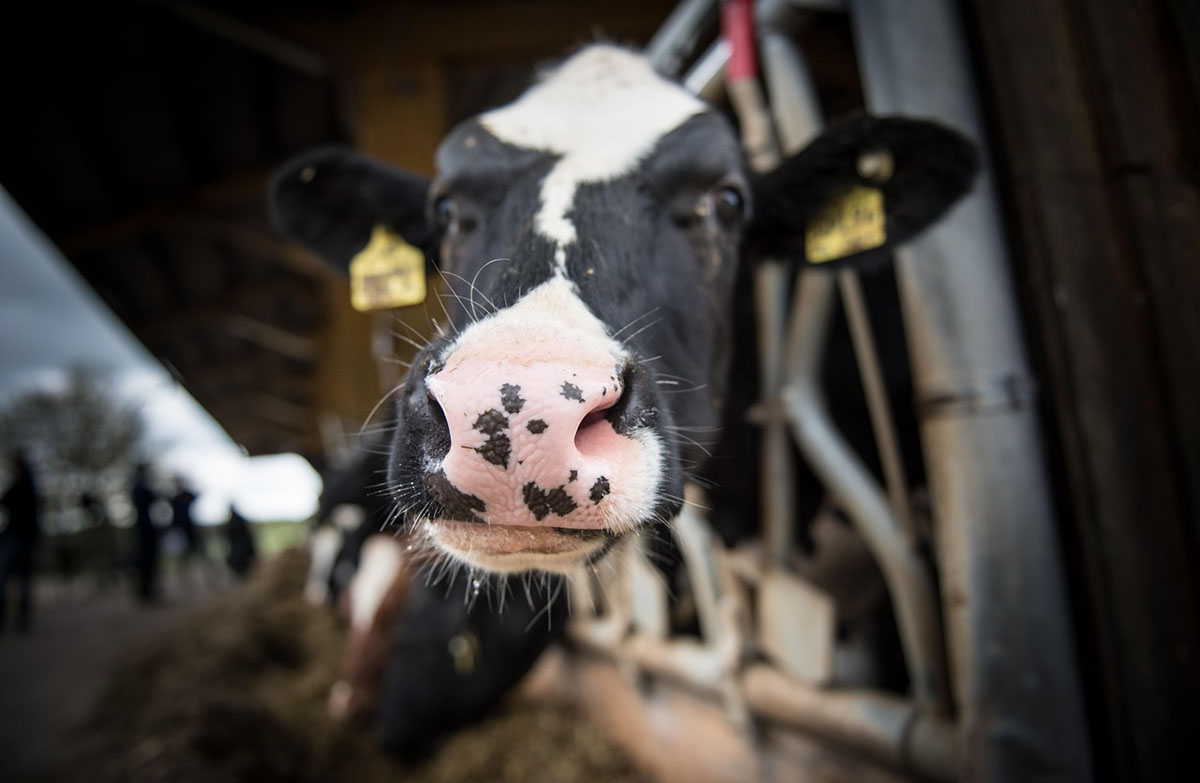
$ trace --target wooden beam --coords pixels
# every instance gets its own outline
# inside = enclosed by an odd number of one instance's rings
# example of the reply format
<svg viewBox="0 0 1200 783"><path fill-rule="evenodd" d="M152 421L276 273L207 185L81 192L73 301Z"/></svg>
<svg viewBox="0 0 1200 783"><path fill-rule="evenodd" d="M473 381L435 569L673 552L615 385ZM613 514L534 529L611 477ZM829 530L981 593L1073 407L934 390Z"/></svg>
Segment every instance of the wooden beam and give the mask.
<svg viewBox="0 0 1200 783"><path fill-rule="evenodd" d="M228 334L279 354L306 361L314 361L318 358L317 340L293 334L277 326L238 313L229 313L220 318L219 322L222 329Z"/></svg>
<svg viewBox="0 0 1200 783"><path fill-rule="evenodd" d="M1200 644L1197 540L1200 527L1200 323L1194 302L1200 283L1200 179L1187 149L1185 108L1197 97L1184 92L1171 54L1177 35L1200 47L1200 31L1170 29L1161 1L1019 0L1003 4L974 0L972 6L1016 225L1014 258L1033 328L1035 353L1050 396L1054 458L1069 523L1063 532L1079 604L1083 672L1090 692L1097 765L1115 780L1200 779L1200 759L1180 751L1200 729Z"/></svg>
<svg viewBox="0 0 1200 783"><path fill-rule="evenodd" d="M557 0L538 0L534 2L497 2L448 5L434 2L412 2L390 6L378 5L352 17L339 19L326 15L292 15L270 23L273 28L313 49L325 52L339 62L352 62L361 55L376 57L371 48L378 47L390 55L393 62L422 62L452 59L478 62L498 59L527 61L531 59L562 56L575 46L599 39L628 43L641 43L648 39L675 6L677 0L578 0L568 3Z"/></svg>
<svg viewBox="0 0 1200 783"><path fill-rule="evenodd" d="M231 204L263 203L271 170L259 170L198 186L183 196L154 206L135 210L87 230L68 234L55 234L50 237L68 258L74 259L74 255L90 252L128 241L181 215L203 214L206 210L219 209L227 210Z"/></svg>
<svg viewBox="0 0 1200 783"><path fill-rule="evenodd" d="M326 280L337 276L337 271L315 256L272 232L256 228L248 223L215 216L190 207L156 207L140 211L100 227L79 233L58 237L55 242L65 255L75 261L104 250L129 244L152 232L185 237L204 243L224 243L247 255L313 279Z"/></svg>
<svg viewBox="0 0 1200 783"><path fill-rule="evenodd" d="M131 324L131 329L145 341L160 344L189 334L197 329L221 322L231 315L243 315L256 319L264 304L268 304L283 296L319 296L319 290L311 292L292 278L269 278L251 286L238 288L233 291L225 290L172 311L164 316ZM310 332L295 332L300 336L311 337Z"/></svg>
<svg viewBox="0 0 1200 783"><path fill-rule="evenodd" d="M211 386L227 380L244 378L261 379L265 376L286 376L288 382L302 385L301 396L305 396L311 393L314 380L311 372L286 372L279 363L277 354L252 349L248 349L244 354L236 358L214 363L210 362L199 365L180 365L177 370L185 385ZM314 366L306 363L305 368Z"/></svg>

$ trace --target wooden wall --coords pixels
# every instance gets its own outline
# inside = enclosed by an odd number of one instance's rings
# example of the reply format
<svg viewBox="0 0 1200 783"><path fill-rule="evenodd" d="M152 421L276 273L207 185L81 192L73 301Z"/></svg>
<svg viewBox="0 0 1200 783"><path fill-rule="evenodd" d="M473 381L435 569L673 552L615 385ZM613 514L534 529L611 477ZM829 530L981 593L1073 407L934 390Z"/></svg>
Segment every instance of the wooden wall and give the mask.
<svg viewBox="0 0 1200 783"><path fill-rule="evenodd" d="M1200 731L1200 607L1197 598L1200 515L1200 153L1197 111L1200 94L1200 12L1185 0L1016 0L1004 3L975 0L969 4L1008 194L1016 263L1049 420L1071 568L1098 763L1102 779L1154 781L1200 779L1200 757L1192 743Z"/></svg>

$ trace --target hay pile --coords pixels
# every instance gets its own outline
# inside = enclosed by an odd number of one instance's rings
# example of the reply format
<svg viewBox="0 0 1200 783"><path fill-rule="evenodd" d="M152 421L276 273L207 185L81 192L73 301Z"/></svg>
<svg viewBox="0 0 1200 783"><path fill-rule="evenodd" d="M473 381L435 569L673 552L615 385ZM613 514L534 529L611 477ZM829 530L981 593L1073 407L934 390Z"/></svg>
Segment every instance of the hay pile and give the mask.
<svg viewBox="0 0 1200 783"><path fill-rule="evenodd" d="M94 783L257 783L322 781L452 783L460 781L537 781L633 783L642 779L605 736L564 707L534 703L515 696L493 717L446 740L426 762L406 767L377 751L365 729L337 724L325 715L326 698L340 659L344 637L331 613L310 607L300 598L307 557L292 550L263 566L245 586L120 666L104 690L91 721L81 731L77 756L64 765L62 780L78 780L82 771Z"/></svg>

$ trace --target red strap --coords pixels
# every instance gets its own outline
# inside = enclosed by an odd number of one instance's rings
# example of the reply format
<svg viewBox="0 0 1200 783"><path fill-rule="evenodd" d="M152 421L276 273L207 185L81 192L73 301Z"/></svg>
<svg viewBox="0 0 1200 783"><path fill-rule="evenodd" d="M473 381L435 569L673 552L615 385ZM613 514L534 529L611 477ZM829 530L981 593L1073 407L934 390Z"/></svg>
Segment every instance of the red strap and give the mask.
<svg viewBox="0 0 1200 783"><path fill-rule="evenodd" d="M757 59L755 35L753 0L721 0L721 34L729 45L731 50L726 69L726 81L737 82L757 78Z"/></svg>

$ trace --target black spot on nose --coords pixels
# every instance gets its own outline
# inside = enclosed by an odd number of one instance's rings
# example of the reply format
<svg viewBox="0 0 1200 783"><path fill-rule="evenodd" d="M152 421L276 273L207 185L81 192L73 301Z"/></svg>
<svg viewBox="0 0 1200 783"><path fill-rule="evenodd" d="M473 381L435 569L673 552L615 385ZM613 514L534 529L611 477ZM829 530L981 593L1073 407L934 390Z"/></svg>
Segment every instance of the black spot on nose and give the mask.
<svg viewBox="0 0 1200 783"><path fill-rule="evenodd" d="M581 403L585 402L581 389L577 386L569 382L563 382L560 394L567 399L575 400Z"/></svg>
<svg viewBox="0 0 1200 783"><path fill-rule="evenodd" d="M486 511L486 505L483 500L473 495L463 492L451 483L443 470L426 475L425 488L439 507L430 510L430 516L449 520L480 523L485 521L474 512Z"/></svg>
<svg viewBox="0 0 1200 783"><path fill-rule="evenodd" d="M472 428L488 436L485 443L475 449L487 462L506 468L512 453L511 441L507 433L509 419L496 409L491 409L479 415Z"/></svg>
<svg viewBox="0 0 1200 783"><path fill-rule="evenodd" d="M503 432L510 420L496 409L490 409L484 413L479 415L473 427L475 429L485 434L491 435Z"/></svg>
<svg viewBox="0 0 1200 783"><path fill-rule="evenodd" d="M605 476L600 476L594 483L590 490L589 496L593 504L597 504L610 493L611 489L609 480Z"/></svg>
<svg viewBox="0 0 1200 783"><path fill-rule="evenodd" d="M523 488L524 502L539 522L551 513L561 516L565 516L577 508L577 503L565 492L565 485L557 487L547 491L542 489L534 482L527 482Z"/></svg>
<svg viewBox="0 0 1200 783"><path fill-rule="evenodd" d="M526 401L519 396L521 388L519 385L505 384L500 388L501 396L501 401L506 412L510 414L515 414L521 411Z"/></svg>
<svg viewBox="0 0 1200 783"><path fill-rule="evenodd" d="M532 419L527 422L526 427L529 432L533 434L540 434L547 429L548 425L544 420L538 419Z"/></svg>

